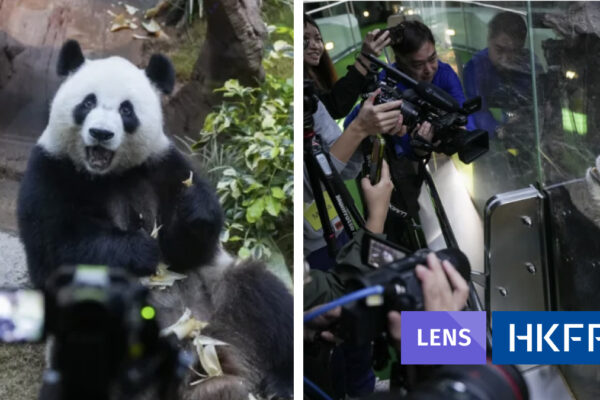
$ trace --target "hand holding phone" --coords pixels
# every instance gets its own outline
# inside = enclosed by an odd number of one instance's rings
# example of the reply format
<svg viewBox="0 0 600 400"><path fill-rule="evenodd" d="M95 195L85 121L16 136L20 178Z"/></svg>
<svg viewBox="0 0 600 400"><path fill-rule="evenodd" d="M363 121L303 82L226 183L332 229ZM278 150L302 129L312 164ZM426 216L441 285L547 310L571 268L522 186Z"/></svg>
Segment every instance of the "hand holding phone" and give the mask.
<svg viewBox="0 0 600 400"><path fill-rule="evenodd" d="M386 162L382 159L382 166L380 170L380 181L373 185L367 177L364 177L361 182L362 191L368 214L365 227L372 232L377 233L383 232L383 228L388 212L392 192L394 188L390 175L389 168Z"/></svg>
<svg viewBox="0 0 600 400"><path fill-rule="evenodd" d="M389 30L387 29L380 30L376 29L369 32L366 35L361 49L361 53L371 54L378 57L382 54L383 50L386 46L390 44Z"/></svg>
<svg viewBox="0 0 600 400"><path fill-rule="evenodd" d="M376 185L380 181L381 177L381 173L384 156L385 144L385 140L379 135L374 139L371 154L371 161L369 174L370 176L370 181L371 185Z"/></svg>

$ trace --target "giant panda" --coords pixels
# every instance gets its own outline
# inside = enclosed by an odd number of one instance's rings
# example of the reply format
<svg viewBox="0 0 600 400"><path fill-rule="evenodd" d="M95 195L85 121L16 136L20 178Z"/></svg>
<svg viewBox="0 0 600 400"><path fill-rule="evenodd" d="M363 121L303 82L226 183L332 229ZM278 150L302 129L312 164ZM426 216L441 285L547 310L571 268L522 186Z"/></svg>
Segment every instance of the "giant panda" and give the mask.
<svg viewBox="0 0 600 400"><path fill-rule="evenodd" d="M159 90L168 94L174 87L174 71L167 58L155 54L144 71L123 58L113 57L97 60L86 60L77 41L67 41L59 53L58 74L68 77L59 88L52 102L48 124L33 150L20 189L18 204L19 231L25 247L31 280L35 286L42 286L49 275L57 266L83 262L122 267L137 275L150 275L161 258L174 269L185 269L208 262L214 256L223 218L217 198L204 181L196 179L189 188L181 184L190 174L192 168L164 134ZM156 241L149 236L155 223L162 227Z"/></svg>
<svg viewBox="0 0 600 400"><path fill-rule="evenodd" d="M17 209L19 232L25 249L30 277L34 287L42 288L54 270L63 265L96 264L125 269L135 276L146 276L154 273L159 262L164 262L172 270L185 273L189 276L166 290L150 294L160 323L164 327L176 321L186 308L190 308L196 319L210 322L206 333L229 344L218 348L224 375L190 387L192 376L187 377L179 392L182 399L247 399L250 393L261 397L290 397L292 393L293 347L292 342L292 298L287 289L258 262L237 263L219 250L219 236L223 223L223 213L213 189L196 174L190 163L175 147L164 132L160 94L173 91L175 74L171 62L163 55L153 55L145 69L140 69L124 58L86 59L78 42L71 40L64 44L59 54L57 74L66 77L52 101L48 125L32 151L20 188Z"/></svg>

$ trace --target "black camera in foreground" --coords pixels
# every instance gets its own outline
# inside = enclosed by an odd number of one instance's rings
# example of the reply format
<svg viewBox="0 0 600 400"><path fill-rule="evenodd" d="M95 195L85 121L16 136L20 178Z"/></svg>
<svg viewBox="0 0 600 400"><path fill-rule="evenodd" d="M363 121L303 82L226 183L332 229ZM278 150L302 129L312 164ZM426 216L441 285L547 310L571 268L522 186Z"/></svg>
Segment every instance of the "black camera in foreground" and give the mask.
<svg viewBox="0 0 600 400"><path fill-rule="evenodd" d="M417 377L418 381L408 393L400 393L393 391L386 393L380 393L370 396L366 400L459 400L529 400L529 393L527 385L520 371L514 365L501 365L486 364L482 365L462 365L428 366L422 367L423 371L417 371Z"/></svg>
<svg viewBox="0 0 600 400"><path fill-rule="evenodd" d="M362 247L363 263L378 269L366 274L358 274L345 280L346 290L350 292L379 285L384 288L383 294L371 296L344 306L340 326L336 333L346 342L358 345L365 345L387 330L387 313L392 310L401 311L418 311L424 309L424 299L420 281L414 272L417 265L427 265L426 257L432 250L422 249L406 257L406 252L393 244L371 235L365 235ZM448 260L468 283L470 279L470 265L466 256L458 249L449 248L434 252L440 260Z"/></svg>
<svg viewBox="0 0 600 400"><path fill-rule="evenodd" d="M370 61L386 71L386 80L376 82L376 87L372 87L370 91L380 88L382 93L375 99L375 104L380 104L403 99L400 109L404 119L403 124L407 126L410 132L418 123L430 122L434 129L434 136L431 144L416 137L412 140L411 145L416 148L429 152L433 151L450 155L458 153L460 160L465 163L470 163L488 151L489 147L489 138L487 132L480 129L469 131L463 128L467 123L467 116L481 109L481 98L477 97L466 101L461 108L453 97L441 89L430 83L416 81L400 71L381 61L372 55L363 53ZM395 88L398 82L404 83L408 88L401 93Z"/></svg>
<svg viewBox="0 0 600 400"><path fill-rule="evenodd" d="M177 348L176 343L169 338L160 337L154 309L147 301L148 289L123 270L99 266L80 265L60 268L50 277L44 292L28 290L2 291L0 295L0 342L30 342L52 337L50 368L45 371L40 399L72 400L79 399L106 400L110 398L132 399L151 388L158 399L175 399L175 390L189 363L189 356Z"/></svg>

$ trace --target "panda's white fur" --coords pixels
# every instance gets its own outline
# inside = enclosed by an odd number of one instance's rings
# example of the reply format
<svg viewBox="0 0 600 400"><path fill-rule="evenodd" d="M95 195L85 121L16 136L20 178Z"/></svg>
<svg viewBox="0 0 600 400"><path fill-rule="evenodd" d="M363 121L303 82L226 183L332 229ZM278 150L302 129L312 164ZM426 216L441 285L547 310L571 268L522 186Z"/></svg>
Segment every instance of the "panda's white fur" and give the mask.
<svg viewBox="0 0 600 400"><path fill-rule="evenodd" d="M600 156L598 156L595 161L595 167L588 168L585 179L588 193L589 193L590 201L589 200L590 206L587 215L595 224L596 226L600 228Z"/></svg>
<svg viewBox="0 0 600 400"><path fill-rule="evenodd" d="M583 185L566 185L568 191L569 191L571 200L573 204L586 218L594 223L600 229L600 156L598 156L595 161L595 166L587 169Z"/></svg>
<svg viewBox="0 0 600 400"><path fill-rule="evenodd" d="M52 103L49 122L38 142L50 154L70 157L76 165L91 172L104 174L123 171L141 164L151 157L165 152L169 146L169 141L163 131L163 119L159 91L150 81L143 70L138 68L126 59L117 56L98 60L86 60L82 66L68 76L67 80L61 85ZM89 133L90 128L106 129L114 133L114 137L103 146L115 152L112 162L107 169L99 171L91 167L87 161L85 147L96 145L97 141ZM119 104L128 99L133 105L140 124L134 133L130 134L125 132L119 111ZM97 105L86 117L82 126L74 123L73 110L87 95L92 93L97 97Z"/></svg>

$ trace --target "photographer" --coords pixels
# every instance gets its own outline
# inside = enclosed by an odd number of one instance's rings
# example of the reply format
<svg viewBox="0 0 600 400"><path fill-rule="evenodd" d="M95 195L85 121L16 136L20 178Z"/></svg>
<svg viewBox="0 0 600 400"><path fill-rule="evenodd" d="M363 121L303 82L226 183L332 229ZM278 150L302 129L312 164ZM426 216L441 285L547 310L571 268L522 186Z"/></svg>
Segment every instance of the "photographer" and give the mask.
<svg viewBox="0 0 600 400"><path fill-rule="evenodd" d="M369 216L366 221L366 229L377 235L381 235L387 215L391 195L393 188L393 183L391 182L389 168L385 160L383 163L380 181L375 185L371 185L369 178L365 177L361 180L361 184L365 197L365 201L369 210ZM324 272L320 265L315 265L308 273L308 282L304 288L304 304L311 306L328 302L343 295L345 291L339 278L335 273L329 274ZM354 250L359 247L362 239L362 231L358 231L354 240L351 243L346 245L344 249L340 250L341 257L345 257L350 249ZM368 272L367 268L362 272Z"/></svg>
<svg viewBox="0 0 600 400"><path fill-rule="evenodd" d="M392 196L392 204L400 213L390 212L385 230L390 240L409 248L413 251L426 246L425 237L420 227L418 198L420 194L423 178L418 165L429 156L431 150L423 150L430 145L435 134L434 128L427 121L415 127L408 135L393 137L387 144L386 154L396 188ZM394 51L396 62L391 65L417 81L425 82L435 85L449 94L462 106L465 99L458 76L449 65L438 60L433 34L427 26L418 21L405 21L389 29L391 41L390 45ZM359 111L361 106L357 106L344 121L345 126L351 123ZM398 82L395 87L400 93L408 88L404 83ZM379 81L385 81L387 77L386 71L382 70L378 77ZM413 147L414 142L422 142L421 148ZM469 116L467 125L469 129L471 119Z"/></svg>
<svg viewBox="0 0 600 400"><path fill-rule="evenodd" d="M425 311L459 311L464 308L469 292L468 284L448 260L440 261L434 253L430 253L427 257L427 266L417 265L414 271L421 282L425 304ZM345 294L343 284L336 269L326 273L318 270L311 270L304 288L304 306L305 310L313 308L319 305L333 300ZM390 322L398 320L397 312L393 311L388 315ZM399 327L399 323L390 325L390 329ZM396 333L393 337L399 340L399 328ZM346 245L349 247L354 245L355 241ZM370 270L365 268L364 273Z"/></svg>
<svg viewBox="0 0 600 400"><path fill-rule="evenodd" d="M360 166L362 159L351 161L358 146L370 131L368 127L375 125L387 130L402 132L402 116L393 112L389 118L385 107L373 106L373 97L366 104L356 120L331 146L331 158L343 175L349 173L353 176L359 172L349 164ZM319 298L322 303L343 294L344 289L335 275L323 272L332 268L336 261L329 255L322 236L322 232L316 231L305 217L304 239L306 259L315 274L315 279L305 286L304 296L308 303L315 303L313 297ZM363 346L344 346L335 352L334 372L348 378L348 385L339 389L340 394L355 396L365 395L372 392L375 382L375 377L370 365L370 348ZM393 186L391 182L387 165L384 163L380 181L372 186L368 178L364 178L361 183L365 192L370 213L365 226L376 233L382 231ZM324 133L320 128L322 122L336 128L339 135L339 129L320 104L314 116L315 131ZM305 166L304 198L306 203L308 197L312 200L312 191L307 183ZM348 241L348 237L341 231L337 244L342 244ZM306 248L311 245L320 247L309 254ZM306 238L312 238L311 242Z"/></svg>
<svg viewBox="0 0 600 400"><path fill-rule="evenodd" d="M310 15L304 13L304 65L305 77L309 78L316 84L318 96L333 119L344 118L352 108L361 93L365 92L365 86L370 80L369 62L361 53L372 54L376 56L380 55L384 47L390 43L388 31L378 36L379 28L367 33L362 45L361 51L352 65L348 66L346 75L338 80L333 64L325 48L320 30L316 23Z"/></svg>
<svg viewBox="0 0 600 400"><path fill-rule="evenodd" d="M317 269L311 269L304 289L304 308L308 309L333 300L345 294L344 278L347 274L348 265L352 265L353 273L360 274L371 272L372 268L363 265L359 262L363 232L359 231L355 236L339 253L337 259L338 264L346 264L344 272L334 268L327 272ZM464 280L449 263L444 262L445 275L440 263L434 254L430 254L427 263L428 267L420 266L416 268L416 274L421 281L424 293L426 310L460 310L464 305L468 292L468 286ZM370 393L374 389L375 378L371 368L371 350L369 346L356 347L343 344L333 352L332 367L333 380L339 384L334 389L340 397L346 394L353 396L361 396ZM361 180L361 184L369 212L369 216L366 222L366 228L376 235L382 234L393 186L390 177L389 167L384 160L382 167L381 180L373 186L367 176ZM340 316L339 312L332 311L312 323L317 325L332 322ZM314 326L305 329L305 338L311 340L315 337ZM390 329L394 332L398 329L396 315L392 312ZM324 332L319 334L324 340L333 340L332 333ZM324 374L329 372L319 371Z"/></svg>
<svg viewBox="0 0 600 400"><path fill-rule="evenodd" d="M363 231L359 231L352 240L347 242L339 252L335 261L334 267L327 271L317 266L307 271L308 275L304 287L304 308L308 309L333 300L345 295L344 279L349 275L348 268L353 268L352 274L363 274L373 271L373 268L364 265L361 261L361 247L363 243ZM433 253L428 255L427 260L428 269L421 265L416 267L415 272L422 283L425 301L425 310L434 311L456 311L463 308L469 291L466 282L450 263L445 260L441 263ZM361 183L367 207L370 211L365 227L374 235L384 238L383 232L393 188L388 164L384 161L382 166L381 179L376 185L371 185L368 177L362 178ZM344 265L343 270L337 266ZM447 274L449 281L445 278Z"/></svg>
<svg viewBox="0 0 600 400"><path fill-rule="evenodd" d="M488 26L487 47L474 55L464 68L464 78L465 90L468 96L480 96L482 100L482 109L473 115L476 127L487 131L492 142L493 153L478 162L474 172L475 187L477 188L476 201L482 209L488 198L497 193L529 185L537 179L535 171L535 150L534 104L532 94L532 72L528 49L524 47L527 35L527 26L522 16L511 12L501 12L494 16ZM544 98L543 85L537 85L537 94L539 99ZM536 63L536 73L543 71L541 66Z"/></svg>
<svg viewBox="0 0 600 400"><path fill-rule="evenodd" d="M379 105L374 105L374 100L379 92L374 92L366 102L354 122L342 133L321 102L318 102L317 110L313 116L315 133L322 138L325 151L329 151L333 165L343 179L351 179L356 177L360 170L363 162L362 155L356 151L363 139L370 135L386 132L393 134L401 134L405 132L402 128L402 115L399 109L401 101L395 101ZM321 222L316 212L316 206L310 186L307 169L305 165L304 170L304 255L311 268L315 268L327 270L335 264L334 258L330 257L324 240ZM343 231L339 218L336 214L331 220L332 226L336 227L336 235L339 246L345 243L349 240Z"/></svg>
<svg viewBox="0 0 600 400"><path fill-rule="evenodd" d="M431 31L426 25L419 21L404 21L389 29L391 41L390 46L393 50L396 62L391 65L418 81L422 81L430 83L442 89L448 93L462 105L465 98L459 78L450 65L439 61L435 47L435 40ZM404 154L410 156L414 154L410 144L410 136L395 139L397 155ZM411 134L420 136L426 140L430 140L434 133L431 126L421 127ZM350 124L357 114L361 106L356 106L345 119L344 126ZM400 81L395 87L401 92L408 88ZM386 77L386 71L382 70L377 79L382 82ZM472 123L470 118L467 129L472 129Z"/></svg>
<svg viewBox="0 0 600 400"><path fill-rule="evenodd" d="M426 311L458 311L464 308L469 291L467 283L451 264L447 261L440 262L434 253L427 255L427 266L421 265L416 266L415 273L421 282ZM335 350L331 359L332 367L331 371L318 363L307 361L305 365L312 365L313 370L306 369L304 373L325 386L329 380L332 384L331 390L336 392L335 397L340 398L344 396L340 393L355 382L355 371L347 366L342 372L338 361ZM304 340L313 343L311 347L318 346L319 341L334 343L340 342L329 329L334 326L341 316L341 308L335 308L315 319L304 327ZM387 314L388 322L388 329L392 345L399 350L401 326L400 314L396 311L392 311ZM324 282L328 279L340 287L339 278L335 277L337 271L332 271L327 278L319 275L326 274L320 271L312 271L311 279L305 286L305 310L315 307L316 303L307 303L306 292L312 290L308 287L316 281ZM370 365L371 352L363 353L362 365ZM364 390L357 395L365 395L369 393ZM344 349L343 343L335 349ZM334 375L328 378L324 374ZM322 285L321 290L327 290Z"/></svg>

